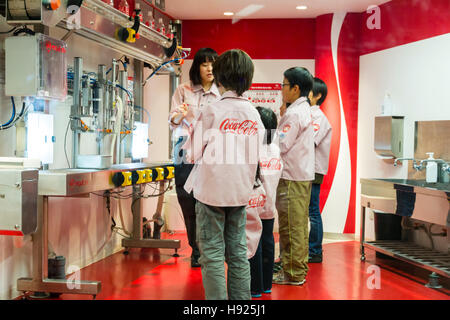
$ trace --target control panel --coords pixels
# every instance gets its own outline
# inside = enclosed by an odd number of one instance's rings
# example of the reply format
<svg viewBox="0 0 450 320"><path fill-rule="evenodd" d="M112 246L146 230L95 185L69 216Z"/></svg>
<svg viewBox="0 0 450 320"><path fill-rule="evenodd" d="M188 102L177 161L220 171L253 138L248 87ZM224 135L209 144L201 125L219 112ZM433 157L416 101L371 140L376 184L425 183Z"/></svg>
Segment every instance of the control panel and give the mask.
<svg viewBox="0 0 450 320"><path fill-rule="evenodd" d="M167 166L163 167L159 167L129 171L114 172L111 176L111 183L116 187L122 187L147 183L152 182L165 180L169 180L174 178L174 166Z"/></svg>

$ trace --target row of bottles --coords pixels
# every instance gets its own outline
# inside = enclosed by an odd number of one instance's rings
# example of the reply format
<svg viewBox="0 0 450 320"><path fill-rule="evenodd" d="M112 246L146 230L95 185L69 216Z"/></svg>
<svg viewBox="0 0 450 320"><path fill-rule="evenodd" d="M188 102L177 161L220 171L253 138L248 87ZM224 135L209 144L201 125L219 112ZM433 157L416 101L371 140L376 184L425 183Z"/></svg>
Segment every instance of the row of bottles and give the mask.
<svg viewBox="0 0 450 320"><path fill-rule="evenodd" d="M145 22L143 20L142 12L139 16L142 23L143 22L148 27L166 36L171 40L175 37L173 36L171 24L170 23L167 30L162 17L158 19L158 28L156 25L155 20L153 15L153 11L147 11L147 16ZM127 0L120 0L119 4L117 8L120 11L129 16L135 17L135 13L130 14L130 7ZM114 7L114 0L104 0L102 1ZM139 4L136 4L137 8L139 8Z"/></svg>

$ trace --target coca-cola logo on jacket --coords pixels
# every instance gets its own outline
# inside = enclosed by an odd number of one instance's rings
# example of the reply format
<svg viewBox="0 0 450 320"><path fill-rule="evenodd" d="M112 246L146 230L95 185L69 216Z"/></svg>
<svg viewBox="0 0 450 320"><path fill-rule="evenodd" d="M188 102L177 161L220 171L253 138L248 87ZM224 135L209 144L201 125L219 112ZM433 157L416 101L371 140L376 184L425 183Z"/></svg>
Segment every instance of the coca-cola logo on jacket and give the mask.
<svg viewBox="0 0 450 320"><path fill-rule="evenodd" d="M267 161L260 161L260 165L261 169L270 170L281 170L281 163L280 159L274 158L271 159Z"/></svg>
<svg viewBox="0 0 450 320"><path fill-rule="evenodd" d="M315 132L320 130L320 124L316 123L313 123L313 127Z"/></svg>
<svg viewBox="0 0 450 320"><path fill-rule="evenodd" d="M260 207L260 208L264 207L264 206L266 202L266 196L262 194L251 198L249 201L248 209L249 208L256 208Z"/></svg>
<svg viewBox="0 0 450 320"><path fill-rule="evenodd" d="M287 133L291 128L292 127L288 124L284 126L282 130L283 133Z"/></svg>
<svg viewBox="0 0 450 320"><path fill-rule="evenodd" d="M219 128L221 132L226 133L230 132L233 133L237 134L248 135L248 136L253 135L257 133L257 123L258 122L249 120L239 121L241 120L226 118L221 124Z"/></svg>

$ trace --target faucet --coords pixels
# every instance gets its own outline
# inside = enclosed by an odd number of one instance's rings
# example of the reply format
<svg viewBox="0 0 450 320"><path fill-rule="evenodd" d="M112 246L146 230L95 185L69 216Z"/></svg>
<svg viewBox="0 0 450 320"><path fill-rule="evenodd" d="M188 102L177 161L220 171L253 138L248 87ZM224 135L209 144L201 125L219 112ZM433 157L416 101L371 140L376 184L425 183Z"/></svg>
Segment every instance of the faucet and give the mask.
<svg viewBox="0 0 450 320"><path fill-rule="evenodd" d="M413 161L413 166L417 171L417 163L415 159L413 158L396 158L393 165L396 167L398 166L398 162L400 161L411 160Z"/></svg>
<svg viewBox="0 0 450 320"><path fill-rule="evenodd" d="M450 174L450 165L449 163L445 163L442 167L442 171L445 173Z"/></svg>

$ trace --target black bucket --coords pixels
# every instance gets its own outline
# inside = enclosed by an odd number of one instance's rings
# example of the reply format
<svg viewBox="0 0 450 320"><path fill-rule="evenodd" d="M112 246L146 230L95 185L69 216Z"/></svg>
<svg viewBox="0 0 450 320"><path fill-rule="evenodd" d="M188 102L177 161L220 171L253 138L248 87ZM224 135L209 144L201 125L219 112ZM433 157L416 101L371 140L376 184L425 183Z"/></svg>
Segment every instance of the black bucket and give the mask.
<svg viewBox="0 0 450 320"><path fill-rule="evenodd" d="M401 226L402 216L394 214L379 212L374 211L374 217L375 237L376 241L383 240L387 240L402 241L402 228ZM376 252L376 257L387 259L392 258L382 253Z"/></svg>
<svg viewBox="0 0 450 320"><path fill-rule="evenodd" d="M56 257L52 259L48 259L48 278L51 279L65 279L66 277L65 270L65 266L66 260L64 256L56 256ZM55 297L55 298L60 296L60 293L50 293L50 297Z"/></svg>

